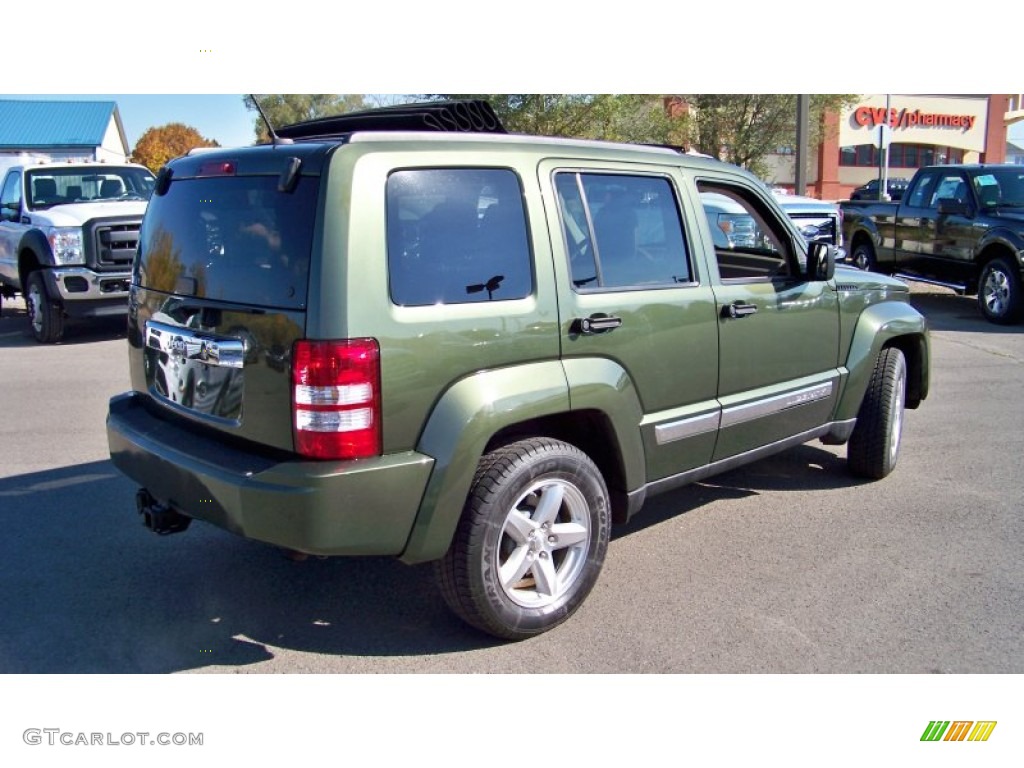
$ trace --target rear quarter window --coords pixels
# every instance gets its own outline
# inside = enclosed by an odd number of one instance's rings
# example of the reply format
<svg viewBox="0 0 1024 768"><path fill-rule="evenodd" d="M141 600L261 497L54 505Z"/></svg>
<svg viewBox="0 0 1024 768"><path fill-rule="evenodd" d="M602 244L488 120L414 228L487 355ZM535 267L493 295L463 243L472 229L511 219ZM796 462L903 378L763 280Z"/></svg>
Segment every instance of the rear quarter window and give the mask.
<svg viewBox="0 0 1024 768"><path fill-rule="evenodd" d="M508 169L402 169L391 174L387 182L387 242L390 297L396 305L413 306L469 303L521 299L532 293L533 281L526 215L518 176Z"/></svg>

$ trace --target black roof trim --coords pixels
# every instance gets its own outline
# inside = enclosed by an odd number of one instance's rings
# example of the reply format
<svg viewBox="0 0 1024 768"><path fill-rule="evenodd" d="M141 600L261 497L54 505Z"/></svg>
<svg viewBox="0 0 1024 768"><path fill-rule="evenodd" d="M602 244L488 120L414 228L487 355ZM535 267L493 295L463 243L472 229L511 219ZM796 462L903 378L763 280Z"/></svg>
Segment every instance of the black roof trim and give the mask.
<svg viewBox="0 0 1024 768"><path fill-rule="evenodd" d="M277 129L277 136L284 138L305 140L342 137L357 131L423 131L448 132L508 133L489 103L483 100L454 100L411 104L353 112L284 126Z"/></svg>

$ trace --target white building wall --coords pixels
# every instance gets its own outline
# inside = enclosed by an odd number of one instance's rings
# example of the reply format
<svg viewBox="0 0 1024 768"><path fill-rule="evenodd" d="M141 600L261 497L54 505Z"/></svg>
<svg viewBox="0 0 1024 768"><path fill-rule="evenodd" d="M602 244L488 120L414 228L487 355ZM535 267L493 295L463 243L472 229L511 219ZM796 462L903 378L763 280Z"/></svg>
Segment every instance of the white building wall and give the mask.
<svg viewBox="0 0 1024 768"><path fill-rule="evenodd" d="M124 141L118 129L117 122L111 117L106 130L101 146L97 147L95 151L94 159L98 161L114 163L122 163L127 162L127 156L124 149Z"/></svg>

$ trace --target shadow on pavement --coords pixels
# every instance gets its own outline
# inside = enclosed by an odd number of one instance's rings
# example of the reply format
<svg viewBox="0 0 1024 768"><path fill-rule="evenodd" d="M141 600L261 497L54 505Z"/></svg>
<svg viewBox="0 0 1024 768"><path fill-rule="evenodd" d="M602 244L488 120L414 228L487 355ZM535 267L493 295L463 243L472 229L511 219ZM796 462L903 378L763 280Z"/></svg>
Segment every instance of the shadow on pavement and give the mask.
<svg viewBox="0 0 1024 768"><path fill-rule="evenodd" d="M453 653L495 646L499 642L464 625L448 611L435 587L430 565L409 567L392 558L314 558L294 563L277 550L195 522L185 534L161 538L142 528L134 508L134 487L108 460L0 479L0 519L4 532L0 548L0 578L6 593L0 619L0 673L162 673L216 666L244 666L273 658L274 646L318 654L379 657ZM845 461L819 448L806 446L655 498L627 525L615 530L618 539L720 499L745 497L763 491L843 488L857 482L846 472Z"/></svg>
<svg viewBox="0 0 1024 768"><path fill-rule="evenodd" d="M142 528L134 509L134 486L105 461L0 479L0 519L4 532L0 549L0 580L6 593L0 619L0 673L163 673L219 665L244 666L274 657L273 646L323 654L381 657L447 653L490 647L498 642L465 626L448 611L435 587L430 566L409 567L392 558L336 558L293 563L272 547L248 541L197 522L185 534L161 538Z"/></svg>
<svg viewBox="0 0 1024 768"><path fill-rule="evenodd" d="M613 528L612 540L635 533L719 500L744 498L757 495L761 492L824 490L836 490L854 487L867 482L850 474L845 457L840 457L814 444L805 444L743 467L736 469L649 499L643 508L626 525Z"/></svg>
<svg viewBox="0 0 1024 768"><path fill-rule="evenodd" d="M963 296L950 292L936 293L915 293L911 295L911 304L927 317L930 329L939 331L978 332L992 334L1018 334L1024 332L1024 325L996 325L985 320L978 306L976 297Z"/></svg>
<svg viewBox="0 0 1024 768"><path fill-rule="evenodd" d="M125 338L127 321L124 315L90 319L66 319L64 338L57 344L66 346L84 344L121 338ZM0 313L0 348L12 348L40 346L33 337L28 316L21 302L4 299Z"/></svg>

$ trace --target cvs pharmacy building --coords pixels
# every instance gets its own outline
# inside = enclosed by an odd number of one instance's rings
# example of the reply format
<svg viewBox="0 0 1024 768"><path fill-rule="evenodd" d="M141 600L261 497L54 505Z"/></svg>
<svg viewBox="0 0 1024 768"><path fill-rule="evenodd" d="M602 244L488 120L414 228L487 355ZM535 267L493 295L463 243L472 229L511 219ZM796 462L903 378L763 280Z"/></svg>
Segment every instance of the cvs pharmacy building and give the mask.
<svg viewBox="0 0 1024 768"><path fill-rule="evenodd" d="M889 125L891 142L888 148L888 177L893 178L910 178L919 167L938 164L987 162L994 163L1005 162L1007 126L1016 120L1011 97L1004 95L930 95L876 94L862 96L839 114L826 116L824 139L818 148L816 161L809 170L809 193L824 199L844 199L855 188L879 176L880 151L878 146L880 126Z"/></svg>

